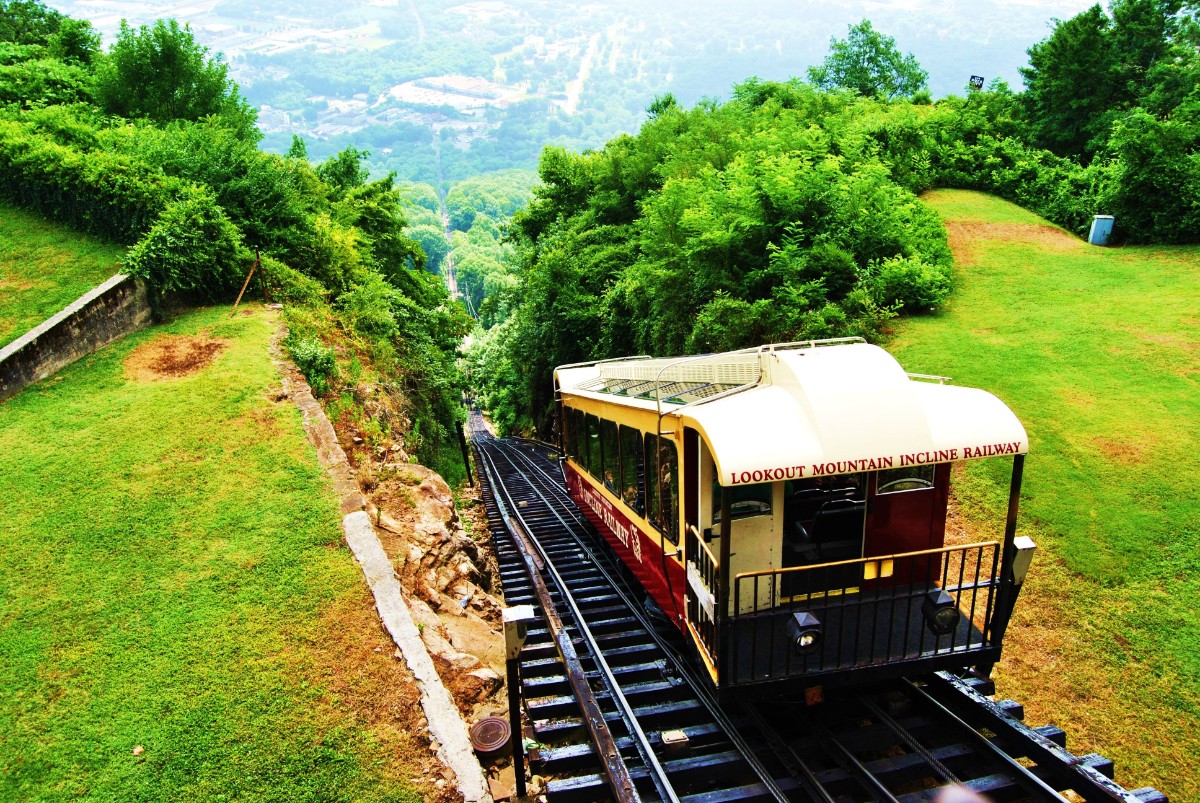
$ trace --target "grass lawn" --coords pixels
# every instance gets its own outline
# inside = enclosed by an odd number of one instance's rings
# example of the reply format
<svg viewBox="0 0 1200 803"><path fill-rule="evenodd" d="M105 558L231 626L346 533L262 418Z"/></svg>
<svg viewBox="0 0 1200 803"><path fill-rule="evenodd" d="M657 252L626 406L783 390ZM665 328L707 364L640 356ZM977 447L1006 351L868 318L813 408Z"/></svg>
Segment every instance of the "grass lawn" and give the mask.
<svg viewBox="0 0 1200 803"><path fill-rule="evenodd" d="M159 800L416 801L429 750L407 727L416 696L378 623L361 572L340 540L338 507L289 400L275 401L276 376L266 350L275 321L262 307L231 320L226 309L200 310L112 345L0 405L0 800L154 801ZM180 378L149 380L128 372L127 357L168 337L199 334L224 343L208 368Z"/></svg>
<svg viewBox="0 0 1200 803"><path fill-rule="evenodd" d="M118 273L126 249L79 234L0 201L0 346L4 346L61 309L92 288Z"/></svg>
<svg viewBox="0 0 1200 803"><path fill-rule="evenodd" d="M1007 402L1024 422L1031 442L1022 503L1023 532L1033 536L1040 547L997 673L1000 691L1025 703L1032 724L1056 723L1067 730L1073 752L1098 751L1115 760L1119 779L1131 786L1154 785L1177 802L1200 800L1200 581L1200 307L1200 247L1095 249L1008 203L975 193L937 190L924 198L945 219L957 261L955 294L938 314L904 322L890 348L908 371L951 375L961 384L986 388ZM1002 514L1008 465L985 460L958 473L958 498L969 518Z"/></svg>

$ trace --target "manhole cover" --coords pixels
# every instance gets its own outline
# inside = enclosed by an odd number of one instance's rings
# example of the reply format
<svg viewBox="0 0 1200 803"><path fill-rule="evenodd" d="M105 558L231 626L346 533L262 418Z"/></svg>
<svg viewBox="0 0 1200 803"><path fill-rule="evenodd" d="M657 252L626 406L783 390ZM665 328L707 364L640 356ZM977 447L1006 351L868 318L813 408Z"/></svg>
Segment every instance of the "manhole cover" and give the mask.
<svg viewBox="0 0 1200 803"><path fill-rule="evenodd" d="M496 755L507 746L511 733L510 725L505 719L498 717L487 717L474 724L470 729L469 734L474 749L483 757L490 757Z"/></svg>

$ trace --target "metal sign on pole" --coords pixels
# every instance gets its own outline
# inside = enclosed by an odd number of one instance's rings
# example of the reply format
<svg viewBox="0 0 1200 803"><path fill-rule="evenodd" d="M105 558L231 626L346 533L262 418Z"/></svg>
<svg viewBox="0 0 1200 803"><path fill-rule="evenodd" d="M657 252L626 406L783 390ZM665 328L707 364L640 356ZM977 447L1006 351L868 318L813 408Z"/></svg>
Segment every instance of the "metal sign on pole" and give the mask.
<svg viewBox="0 0 1200 803"><path fill-rule="evenodd" d="M970 75L969 86L972 91L979 91L983 89L985 81L984 76L974 75Z"/></svg>

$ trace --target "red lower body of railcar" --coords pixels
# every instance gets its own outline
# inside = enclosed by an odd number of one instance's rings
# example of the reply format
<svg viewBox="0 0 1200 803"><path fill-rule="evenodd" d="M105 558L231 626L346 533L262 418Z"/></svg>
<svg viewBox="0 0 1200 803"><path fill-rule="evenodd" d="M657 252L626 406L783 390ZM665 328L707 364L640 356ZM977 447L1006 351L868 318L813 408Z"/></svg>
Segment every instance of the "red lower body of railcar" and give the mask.
<svg viewBox="0 0 1200 803"><path fill-rule="evenodd" d="M681 631L685 630L684 609L684 586L686 579L683 567L677 560L666 555L657 540L644 531L645 523L627 516L622 506L614 502L597 489L590 478L584 476L569 462L564 462L568 492L588 519L598 530L654 601Z"/></svg>

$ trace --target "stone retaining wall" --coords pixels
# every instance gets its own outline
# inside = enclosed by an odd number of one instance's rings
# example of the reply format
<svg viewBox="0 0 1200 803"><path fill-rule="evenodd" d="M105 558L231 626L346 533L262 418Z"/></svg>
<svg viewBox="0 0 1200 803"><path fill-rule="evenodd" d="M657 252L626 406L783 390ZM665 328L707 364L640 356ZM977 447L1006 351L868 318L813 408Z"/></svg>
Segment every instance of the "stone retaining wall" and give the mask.
<svg viewBox="0 0 1200 803"><path fill-rule="evenodd" d="M101 285L88 292L63 310L0 350L0 402L31 384L52 375L73 362L120 338L145 327L151 322L152 312L144 285L129 275L117 274Z"/></svg>

